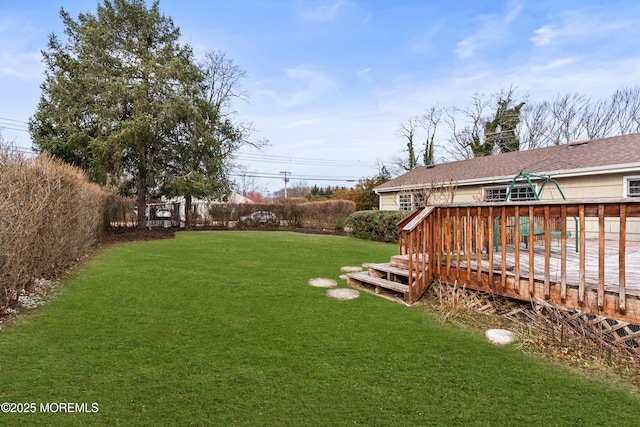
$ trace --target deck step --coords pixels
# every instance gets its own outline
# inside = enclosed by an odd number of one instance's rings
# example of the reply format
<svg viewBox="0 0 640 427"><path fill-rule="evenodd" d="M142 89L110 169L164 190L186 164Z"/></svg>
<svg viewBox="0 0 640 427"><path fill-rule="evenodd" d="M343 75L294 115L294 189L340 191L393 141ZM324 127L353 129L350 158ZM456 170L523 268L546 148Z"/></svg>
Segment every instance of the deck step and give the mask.
<svg viewBox="0 0 640 427"><path fill-rule="evenodd" d="M409 256L407 255L396 255L391 257L391 265L401 268L408 269L409 265ZM423 254L420 254L418 260L422 261L424 256ZM414 261L415 263L415 259L414 257Z"/></svg>
<svg viewBox="0 0 640 427"><path fill-rule="evenodd" d="M399 267L394 264L390 263L382 263L380 264L369 264L368 266L369 270L369 274L378 275L378 273L384 274L389 273L393 275L404 277L408 277L408 270L405 268Z"/></svg>
<svg viewBox="0 0 640 427"><path fill-rule="evenodd" d="M357 284L366 284L403 293L409 293L409 286L405 284L400 283L378 277L374 277L367 272L359 272L357 273L352 273L347 275L347 280L350 285L354 283Z"/></svg>

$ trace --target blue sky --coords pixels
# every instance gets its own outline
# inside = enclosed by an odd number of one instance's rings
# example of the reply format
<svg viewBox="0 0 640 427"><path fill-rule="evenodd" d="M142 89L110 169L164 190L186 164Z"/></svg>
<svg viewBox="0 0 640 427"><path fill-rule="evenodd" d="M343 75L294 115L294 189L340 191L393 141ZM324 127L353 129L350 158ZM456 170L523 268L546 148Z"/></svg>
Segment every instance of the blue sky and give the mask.
<svg viewBox="0 0 640 427"><path fill-rule="evenodd" d="M405 143L397 133L400 123L432 106L467 107L476 93L489 95L512 85L529 100L551 100L555 95L575 92L594 98L606 98L618 88L640 84L640 2L633 0L606 1L538 0L505 1L397 0L240 0L232 1L160 0L160 8L181 30L184 43L190 43L198 57L211 50L221 50L247 73L242 87L250 97L248 102L235 104L242 119L254 123L258 137L271 141L263 152L245 151L237 158L251 173L262 176L256 184L273 192L283 186L279 171L288 171L294 184L301 181L311 185L353 185L349 181L376 174L376 164L401 155ZM49 33L64 34L58 11L63 7L74 17L81 12L95 12L98 1L74 0L0 0L0 125L4 139L26 148L32 145L25 125L37 106L43 74L40 51L45 48ZM444 137L436 149L436 159L446 157Z"/></svg>

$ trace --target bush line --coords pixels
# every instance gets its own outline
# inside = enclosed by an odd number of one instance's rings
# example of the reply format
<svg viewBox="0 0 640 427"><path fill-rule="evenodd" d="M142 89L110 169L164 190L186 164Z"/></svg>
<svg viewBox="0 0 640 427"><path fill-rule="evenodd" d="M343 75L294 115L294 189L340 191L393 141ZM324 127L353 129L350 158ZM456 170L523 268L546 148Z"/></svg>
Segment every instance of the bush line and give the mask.
<svg viewBox="0 0 640 427"><path fill-rule="evenodd" d="M34 285L34 279L48 277L58 274L87 252L96 241L104 227L106 194L98 185L90 183L80 170L47 156L28 158L8 147L0 147L0 313L17 302L21 290L30 291Z"/></svg>

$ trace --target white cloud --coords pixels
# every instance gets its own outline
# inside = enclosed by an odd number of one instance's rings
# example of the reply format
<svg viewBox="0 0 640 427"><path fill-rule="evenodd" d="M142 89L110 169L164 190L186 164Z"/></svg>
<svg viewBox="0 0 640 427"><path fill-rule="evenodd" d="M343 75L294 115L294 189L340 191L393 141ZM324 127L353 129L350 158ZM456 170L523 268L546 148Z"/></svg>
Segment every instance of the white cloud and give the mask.
<svg viewBox="0 0 640 427"><path fill-rule="evenodd" d="M519 15L523 6L517 5L507 11L506 15L502 17L495 15L487 15L480 18L481 24L479 29L472 35L459 42L454 52L459 58L468 58L473 56L483 47L500 41L506 37L509 25L513 23Z"/></svg>
<svg viewBox="0 0 640 427"><path fill-rule="evenodd" d="M312 22L316 23L329 22L335 20L343 9L350 3L344 0L341 0L336 2L328 4L324 4L311 9L306 10L300 13L299 18L302 22Z"/></svg>
<svg viewBox="0 0 640 427"><path fill-rule="evenodd" d="M609 37L611 33L633 27L639 25L636 19L621 18L615 19L603 17L600 15L591 15L578 11L572 11L562 14L559 18L559 22L546 24L535 30L530 40L534 46L548 46L557 44L568 41L576 40L582 42L596 38L600 38Z"/></svg>
<svg viewBox="0 0 640 427"><path fill-rule="evenodd" d="M312 70L303 66L285 69L284 72L291 81L293 85L299 85L301 82L303 87L298 89L293 93L287 96L280 98L279 102L282 108L287 108L297 106L307 103L312 99L322 94L333 85L332 81L324 74L320 72Z"/></svg>
<svg viewBox="0 0 640 427"><path fill-rule="evenodd" d="M551 60L544 64L531 67L531 70L534 74L547 71L556 70L572 64L577 61L577 57L566 57L562 58L559 58Z"/></svg>

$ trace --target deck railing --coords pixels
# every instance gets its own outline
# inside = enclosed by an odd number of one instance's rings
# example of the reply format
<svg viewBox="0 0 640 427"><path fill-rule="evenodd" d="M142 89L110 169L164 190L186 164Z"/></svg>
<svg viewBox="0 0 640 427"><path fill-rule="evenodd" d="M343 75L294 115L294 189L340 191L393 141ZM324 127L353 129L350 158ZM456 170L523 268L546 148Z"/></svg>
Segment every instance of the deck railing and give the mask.
<svg viewBox="0 0 640 427"><path fill-rule="evenodd" d="M455 204L428 207L414 213L399 224L400 253L409 256L409 281L412 294L418 296L434 279L527 301L543 299L595 314L609 315L637 322L640 317L638 298L640 283L634 283L635 289L630 294L627 284L628 265L640 265L640 255L627 253L628 237L640 225L634 218L640 218L640 200L593 200L538 201L510 203ZM629 305L629 298L633 298L633 304Z"/></svg>

